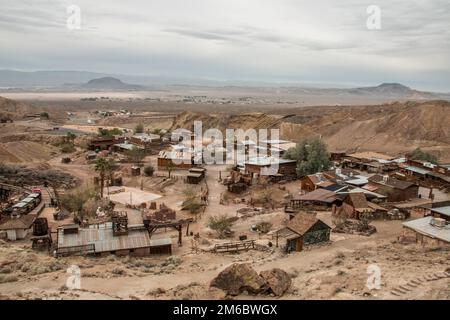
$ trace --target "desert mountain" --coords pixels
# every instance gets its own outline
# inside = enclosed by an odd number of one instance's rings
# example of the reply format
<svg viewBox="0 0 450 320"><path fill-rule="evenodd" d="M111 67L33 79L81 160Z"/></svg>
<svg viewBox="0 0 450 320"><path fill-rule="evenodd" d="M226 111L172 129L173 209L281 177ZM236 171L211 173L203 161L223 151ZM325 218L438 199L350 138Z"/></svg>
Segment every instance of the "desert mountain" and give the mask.
<svg viewBox="0 0 450 320"><path fill-rule="evenodd" d="M99 78L90 80L86 83L81 85L80 88L84 89L101 90L138 90L143 89L143 87L138 85L128 84L123 82L119 79L112 77L101 77L103 78Z"/></svg>
<svg viewBox="0 0 450 320"><path fill-rule="evenodd" d="M161 76L137 76L121 74L109 74L80 71L43 71L27 72L11 70L0 70L0 87L4 90L60 90L138 90L147 89L185 91L187 96L194 92L204 92L208 95L220 94L222 96L232 96L237 95L245 97L265 98L274 96L278 99L285 100L304 106L315 105L348 105L377 104L395 101L420 100L450 100L450 93L443 93L420 91L398 83L383 83L377 86L369 87L345 88L322 87L320 88L305 84L279 83L276 85L268 83L235 81L224 81L190 78L181 78Z"/></svg>

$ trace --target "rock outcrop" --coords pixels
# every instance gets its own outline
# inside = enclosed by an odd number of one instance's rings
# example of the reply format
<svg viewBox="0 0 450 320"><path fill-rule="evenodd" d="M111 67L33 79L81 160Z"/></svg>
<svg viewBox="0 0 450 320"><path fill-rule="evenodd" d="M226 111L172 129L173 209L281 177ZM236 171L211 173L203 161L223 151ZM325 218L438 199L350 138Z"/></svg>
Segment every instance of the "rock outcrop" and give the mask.
<svg viewBox="0 0 450 320"><path fill-rule="evenodd" d="M275 269L263 271L259 274L265 281L270 292L277 296L281 296L288 290L291 285L292 281L290 277L287 272L278 268L273 268Z"/></svg>
<svg viewBox="0 0 450 320"><path fill-rule="evenodd" d="M210 286L215 287L221 289L230 295L237 295L245 291L250 292L248 293L258 294L266 291L267 289L266 283L263 278L259 276L255 270L248 264L232 264L232 265L223 270L217 277L212 280Z"/></svg>
<svg viewBox="0 0 450 320"><path fill-rule="evenodd" d="M211 281L210 286L222 289L227 295L237 295L244 292L255 294L272 293L277 296L282 296L289 288L292 282L290 276L284 271L277 268L270 270L263 271L259 274L248 264L238 264L236 263L231 265L218 274L218 276Z"/></svg>

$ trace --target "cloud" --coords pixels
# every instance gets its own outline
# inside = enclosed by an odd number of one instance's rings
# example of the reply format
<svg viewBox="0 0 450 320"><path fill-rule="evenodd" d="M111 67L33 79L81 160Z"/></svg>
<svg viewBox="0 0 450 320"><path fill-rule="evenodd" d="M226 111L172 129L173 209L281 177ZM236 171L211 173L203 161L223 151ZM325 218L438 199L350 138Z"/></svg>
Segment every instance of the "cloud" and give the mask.
<svg viewBox="0 0 450 320"><path fill-rule="evenodd" d="M222 1L200 0L136 0L131 3L108 0L46 0L37 2L33 0L12 1L4 0L0 14L0 36L2 43L0 54L1 68L64 69L76 68L113 73L153 72L170 76L198 76L219 79L248 79L266 81L332 81L346 83L356 80L370 82L395 80L400 82L417 81L425 74L428 87L444 88L450 85L450 3L446 0L376 0L381 9L381 31L371 31L366 28L367 6L373 4L373 0L317 0L312 2L292 0L232 0ZM71 31L66 29L67 5L76 4L81 7L82 29Z"/></svg>

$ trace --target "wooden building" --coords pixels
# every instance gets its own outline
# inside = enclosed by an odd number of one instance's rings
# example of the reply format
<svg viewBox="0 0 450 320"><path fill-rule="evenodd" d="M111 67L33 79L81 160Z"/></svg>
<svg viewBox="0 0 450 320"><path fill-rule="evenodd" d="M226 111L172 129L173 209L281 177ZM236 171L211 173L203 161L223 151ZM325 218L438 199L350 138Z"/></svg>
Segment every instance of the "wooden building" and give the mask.
<svg viewBox="0 0 450 320"><path fill-rule="evenodd" d="M154 253L158 254L165 253L171 254L171 248L172 244L171 239L151 239L148 230L142 225L127 225L126 232L116 233L111 222L106 224L92 225L87 228L81 228L77 225L63 226L59 227L57 231L57 239L56 243L57 247L55 253L56 256L78 255L90 254L97 255L114 254L120 256L126 255L135 256L146 256Z"/></svg>
<svg viewBox="0 0 450 320"><path fill-rule="evenodd" d="M314 174L305 176L300 179L300 188L302 191L311 192L321 187L327 187L332 185L336 183L332 181L328 178L322 173L318 173Z"/></svg>
<svg viewBox="0 0 450 320"><path fill-rule="evenodd" d="M400 180L390 177L386 175L374 175L368 179L370 183L363 188L377 193L387 196L387 202L395 202L404 201L417 198L418 196L419 186L414 183Z"/></svg>
<svg viewBox="0 0 450 320"><path fill-rule="evenodd" d="M403 223L404 232L402 236L407 237L408 233L413 233L415 237L415 241L423 245L428 243L434 245L450 245L450 226L446 220L440 218L436 218L432 216L426 217L408 221Z"/></svg>
<svg viewBox="0 0 450 320"><path fill-rule="evenodd" d="M341 216L345 216L346 218L359 220L363 214L367 214L373 219L386 219L387 217L388 210L376 204L367 201L366 197L364 193L349 193L344 199L341 207L334 209L333 207L333 215Z"/></svg>
<svg viewBox="0 0 450 320"><path fill-rule="evenodd" d="M18 240L23 239L28 235L32 233L33 224L37 216L33 214L28 214L26 215L14 216L3 218L5 219L0 220L0 231L5 231L7 234L7 240L14 241Z"/></svg>
<svg viewBox="0 0 450 320"><path fill-rule="evenodd" d="M167 170L168 168L185 169L189 169L193 167L194 160L192 154L188 152L165 151L161 151L158 156L157 161L157 165L159 170Z"/></svg>
<svg viewBox="0 0 450 320"><path fill-rule="evenodd" d="M296 170L297 163L295 160L279 159L274 158L270 157L255 157L257 158L250 159L244 163L245 173L252 175L252 177L269 176L273 176L280 175L282 179L290 180L292 179L296 179L297 175Z"/></svg>
<svg viewBox="0 0 450 320"><path fill-rule="evenodd" d="M370 172L379 173L390 171L398 170L398 163L395 158L387 155L375 152L367 151L369 152L361 152L345 155L342 159L342 166Z"/></svg>
<svg viewBox="0 0 450 320"><path fill-rule="evenodd" d="M278 243L279 239L281 238L286 240L285 248L287 252L296 251L302 251L304 246L307 245L317 244L330 241L330 237L331 227L319 219L313 214L299 212L290 220L285 228L278 230L276 234Z"/></svg>
<svg viewBox="0 0 450 320"><path fill-rule="evenodd" d="M289 205L285 207L285 212L295 212L299 210L305 209L318 210L326 210L334 205L341 205L342 201L335 192L324 189L317 189L309 193L295 197L296 198L291 199Z"/></svg>
<svg viewBox="0 0 450 320"><path fill-rule="evenodd" d="M205 177L206 169L204 168L191 168L188 173L186 177L186 182L189 184L197 184L201 182Z"/></svg>
<svg viewBox="0 0 450 320"><path fill-rule="evenodd" d="M98 137L91 140L88 145L89 149L94 151L97 150L107 150L111 148L114 144L121 143L124 141L124 137L117 137L119 138L113 137Z"/></svg>

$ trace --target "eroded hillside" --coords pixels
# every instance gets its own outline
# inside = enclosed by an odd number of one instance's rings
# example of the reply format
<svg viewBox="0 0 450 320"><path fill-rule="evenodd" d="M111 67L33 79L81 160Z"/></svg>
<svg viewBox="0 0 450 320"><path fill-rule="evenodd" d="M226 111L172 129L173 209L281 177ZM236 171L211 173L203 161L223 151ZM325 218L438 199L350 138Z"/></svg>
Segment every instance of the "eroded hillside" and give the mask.
<svg viewBox="0 0 450 320"><path fill-rule="evenodd" d="M188 112L184 112L178 115L173 122L172 129L179 128L192 128L194 120L202 121L204 130L208 128L217 128L221 130L228 128L256 129L265 128L279 128L281 138L296 141L305 137L318 136L323 138L329 146L330 150L337 151L372 150L393 154L398 154L410 151L417 147L420 147L435 154L443 161L450 161L450 102L444 101L429 101L425 102L418 102L394 103L375 106L354 106L350 107L336 106L297 108L292 114L283 116L260 113L244 113L237 115L213 114Z"/></svg>

